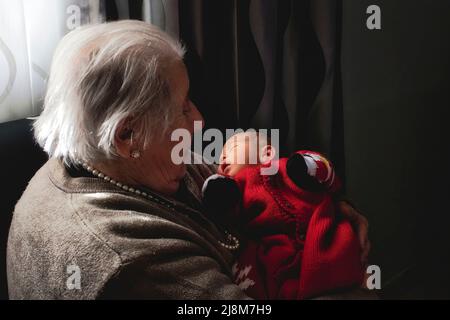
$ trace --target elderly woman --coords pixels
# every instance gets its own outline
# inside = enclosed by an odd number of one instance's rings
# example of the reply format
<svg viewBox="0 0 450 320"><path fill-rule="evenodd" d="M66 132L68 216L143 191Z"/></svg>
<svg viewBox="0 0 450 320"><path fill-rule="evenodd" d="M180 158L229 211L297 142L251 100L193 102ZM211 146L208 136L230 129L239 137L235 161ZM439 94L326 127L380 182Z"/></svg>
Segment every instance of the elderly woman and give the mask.
<svg viewBox="0 0 450 320"><path fill-rule="evenodd" d="M84 299L107 298L186 299L246 299L244 293L231 280L231 267L234 251L239 245L239 240L202 216L200 200L202 182L216 170L205 165L176 165L171 159L171 151L175 143L170 138L173 129L184 128L192 133L194 120L202 120L202 116L188 97L189 81L183 61L184 50L180 44L158 29L146 23L134 21L124 21L83 27L67 35L55 52L43 113L35 123L35 137L51 158L35 175L16 206L9 236L7 261L9 294L11 299ZM343 213L351 217L364 245L364 256L368 250L366 220L345 203L340 203Z"/></svg>

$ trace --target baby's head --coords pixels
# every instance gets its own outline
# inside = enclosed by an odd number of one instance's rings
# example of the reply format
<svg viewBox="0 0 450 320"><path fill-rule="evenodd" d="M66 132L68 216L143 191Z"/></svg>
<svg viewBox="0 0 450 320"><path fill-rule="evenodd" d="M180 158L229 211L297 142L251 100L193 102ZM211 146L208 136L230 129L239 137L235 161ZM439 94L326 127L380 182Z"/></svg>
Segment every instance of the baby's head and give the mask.
<svg viewBox="0 0 450 320"><path fill-rule="evenodd" d="M245 131L247 132L237 133L227 140L222 150L218 172L218 173L230 176L234 176L242 169L249 166L267 163L275 157L276 152L275 148L271 145L267 135L258 135L258 132L254 131Z"/></svg>

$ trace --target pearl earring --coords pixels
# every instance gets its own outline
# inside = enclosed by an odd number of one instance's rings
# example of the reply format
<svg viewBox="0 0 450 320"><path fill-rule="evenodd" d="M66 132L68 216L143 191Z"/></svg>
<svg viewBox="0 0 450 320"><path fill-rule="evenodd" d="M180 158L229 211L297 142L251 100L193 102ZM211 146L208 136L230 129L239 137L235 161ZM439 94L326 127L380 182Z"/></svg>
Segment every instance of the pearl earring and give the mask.
<svg viewBox="0 0 450 320"><path fill-rule="evenodd" d="M138 150L135 150L131 152L130 156L135 159L139 158L141 154L140 153Z"/></svg>
<svg viewBox="0 0 450 320"><path fill-rule="evenodd" d="M140 151L136 150L132 150L130 156L135 159L136 159L140 157ZM133 132L131 132L131 147L133 144Z"/></svg>

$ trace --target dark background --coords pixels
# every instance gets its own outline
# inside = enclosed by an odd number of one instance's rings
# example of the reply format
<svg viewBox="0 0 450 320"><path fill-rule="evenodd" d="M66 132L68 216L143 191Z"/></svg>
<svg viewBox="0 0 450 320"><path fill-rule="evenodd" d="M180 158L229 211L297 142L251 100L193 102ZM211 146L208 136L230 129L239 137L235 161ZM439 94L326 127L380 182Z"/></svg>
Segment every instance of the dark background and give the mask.
<svg viewBox="0 0 450 320"><path fill-rule="evenodd" d="M450 1L357 1L345 0L343 4L342 73L345 138L346 179L348 192L370 221L370 234L373 245L371 261L381 266L385 291L388 297L450 298L450 254L449 163L449 145L450 43ZM382 10L382 31L369 31L364 26L364 10L371 4L378 4Z"/></svg>

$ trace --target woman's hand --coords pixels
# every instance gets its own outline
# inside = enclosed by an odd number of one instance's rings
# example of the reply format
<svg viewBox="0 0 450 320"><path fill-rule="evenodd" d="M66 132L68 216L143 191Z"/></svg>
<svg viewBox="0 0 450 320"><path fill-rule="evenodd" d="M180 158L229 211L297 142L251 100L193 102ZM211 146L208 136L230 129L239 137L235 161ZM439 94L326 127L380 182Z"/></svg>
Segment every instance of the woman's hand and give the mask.
<svg viewBox="0 0 450 320"><path fill-rule="evenodd" d="M337 202L338 210L349 220L357 234L359 239L360 244L362 251L361 257L361 261L364 266L367 265L367 260L371 245L368 236L368 229L369 225L368 220L347 202L344 200Z"/></svg>

